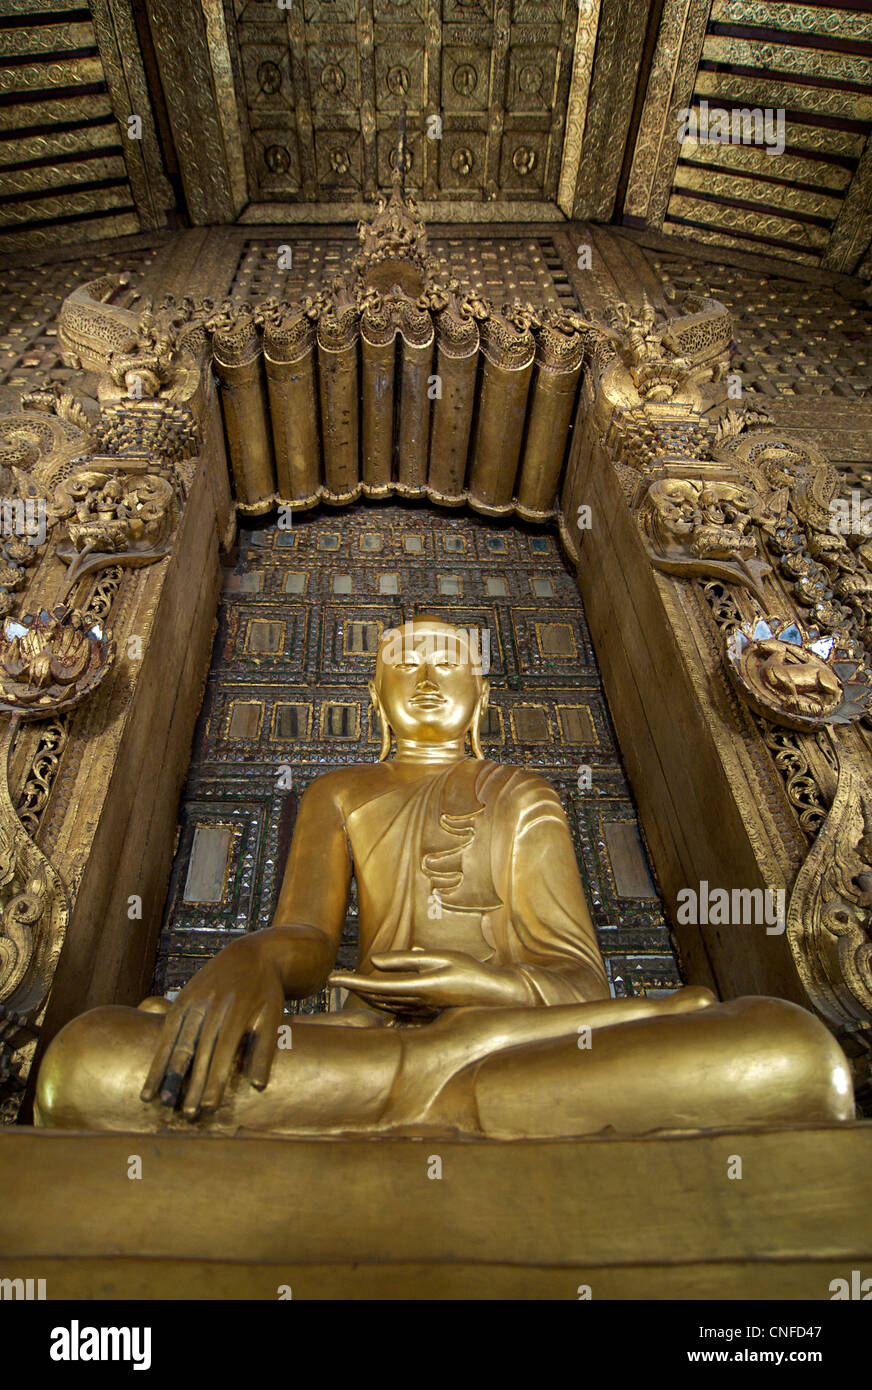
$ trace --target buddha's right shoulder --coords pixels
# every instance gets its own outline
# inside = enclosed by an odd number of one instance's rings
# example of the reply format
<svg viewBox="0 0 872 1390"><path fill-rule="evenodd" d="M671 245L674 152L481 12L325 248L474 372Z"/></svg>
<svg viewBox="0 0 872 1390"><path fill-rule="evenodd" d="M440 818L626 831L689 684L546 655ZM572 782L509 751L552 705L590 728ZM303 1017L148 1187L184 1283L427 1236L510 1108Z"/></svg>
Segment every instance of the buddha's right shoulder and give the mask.
<svg viewBox="0 0 872 1390"><path fill-rule="evenodd" d="M308 807L334 805L344 812L359 799L360 795L376 788L385 781L383 764L357 764L325 772L315 777L306 788L302 803Z"/></svg>

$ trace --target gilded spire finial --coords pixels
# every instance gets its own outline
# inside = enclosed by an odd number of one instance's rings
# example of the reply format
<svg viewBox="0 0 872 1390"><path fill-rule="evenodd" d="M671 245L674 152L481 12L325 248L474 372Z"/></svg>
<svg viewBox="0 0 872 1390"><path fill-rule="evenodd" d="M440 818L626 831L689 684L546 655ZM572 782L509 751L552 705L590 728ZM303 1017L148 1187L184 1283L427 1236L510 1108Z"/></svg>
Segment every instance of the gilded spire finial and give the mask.
<svg viewBox="0 0 872 1390"><path fill-rule="evenodd" d="M400 109L392 175L392 190L389 199L380 194L377 212L370 220L357 223L361 250L353 265L358 277L365 288L374 288L386 294L396 286L414 299L423 291L430 263L427 245L426 231L411 197L406 194L405 182L409 167L409 159L406 128L406 109L404 103Z"/></svg>

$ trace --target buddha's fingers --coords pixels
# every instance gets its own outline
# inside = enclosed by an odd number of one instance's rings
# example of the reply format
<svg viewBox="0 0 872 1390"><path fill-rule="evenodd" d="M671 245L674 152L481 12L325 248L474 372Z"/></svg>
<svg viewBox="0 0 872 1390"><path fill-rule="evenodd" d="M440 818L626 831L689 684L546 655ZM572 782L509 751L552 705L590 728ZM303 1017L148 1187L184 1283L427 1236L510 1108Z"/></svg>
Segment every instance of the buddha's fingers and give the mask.
<svg viewBox="0 0 872 1390"><path fill-rule="evenodd" d="M396 974L388 977L376 975L365 976L351 972L332 972L329 979L331 986L348 989L358 994L388 996L392 997L410 994L414 996L429 994L432 982L426 981L418 974Z"/></svg>
<svg viewBox="0 0 872 1390"><path fill-rule="evenodd" d="M368 995L367 999L372 1004L396 1015L411 1015L423 1017L433 1017L434 1007L439 1007L427 1002L416 996L394 996Z"/></svg>
<svg viewBox="0 0 872 1390"><path fill-rule="evenodd" d="M183 1014L174 1039L168 1049L161 1049L167 1053L162 1072L155 1084L155 1089L159 1086L159 1097L162 1105L174 1107L196 1051L197 1043L212 1001L200 1001L186 1010ZM147 1085L151 1082L155 1067L154 1063L147 1080ZM173 1015L167 1015L167 1024L171 1022Z"/></svg>
<svg viewBox="0 0 872 1390"><path fill-rule="evenodd" d="M371 960L378 970L390 972L407 971L418 972L443 969L454 963L454 958L462 954L456 952L432 953L416 950L407 952L403 951L378 953L372 956Z"/></svg>
<svg viewBox="0 0 872 1390"><path fill-rule="evenodd" d="M156 1050L140 1095L141 1100L146 1103L155 1099L166 1074L167 1066L185 1019L185 1012L177 1008L171 1010L164 1018Z"/></svg>
<svg viewBox="0 0 872 1390"><path fill-rule="evenodd" d="M278 1005L273 1001L267 1001L262 1007L255 1022L246 1068L246 1072L251 1085L256 1089L263 1090L267 1086L278 1041L278 1031L283 1013L283 999Z"/></svg>
<svg viewBox="0 0 872 1390"><path fill-rule="evenodd" d="M233 1072L240 1046L249 1026L249 1021L244 1014L231 1008L222 1022L210 1060L209 1067L199 1107L201 1111L210 1113L216 1110L223 1100L226 1087Z"/></svg>
<svg viewBox="0 0 872 1390"><path fill-rule="evenodd" d="M232 997L223 1002L223 1005L210 1011L205 1021L197 1043L196 1054L183 1106L183 1113L188 1120L196 1119L200 1111L204 1092L216 1049L232 1005Z"/></svg>

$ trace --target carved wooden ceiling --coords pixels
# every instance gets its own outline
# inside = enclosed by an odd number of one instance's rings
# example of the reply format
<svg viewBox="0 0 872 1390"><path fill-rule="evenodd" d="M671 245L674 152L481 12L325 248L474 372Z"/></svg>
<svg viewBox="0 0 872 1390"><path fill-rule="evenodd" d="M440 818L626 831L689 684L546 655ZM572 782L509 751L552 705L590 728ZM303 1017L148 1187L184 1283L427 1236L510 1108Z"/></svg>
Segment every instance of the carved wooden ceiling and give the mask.
<svg viewBox="0 0 872 1390"><path fill-rule="evenodd" d="M0 246L13 251L177 224L347 222L367 212L378 190L389 185L399 110L407 108L410 185L430 222L618 221L736 250L762 252L824 269L872 272L872 0L836 7L813 0L87 0L0 0ZM683 109L699 117L708 110L760 109L783 121L784 150L771 155L762 144L678 142ZM138 137L131 138L130 116L139 116Z"/></svg>
<svg viewBox="0 0 872 1390"><path fill-rule="evenodd" d="M576 0L302 0L283 15L267 0L236 0L228 33L238 86L243 95L242 126L252 196L263 201L334 202L342 196L358 198L390 183L400 105L408 110L409 186L427 199L556 201L578 13Z"/></svg>
<svg viewBox="0 0 872 1390"><path fill-rule="evenodd" d="M700 5L688 0L666 1L648 84L623 211L625 219L717 245L774 254L844 272L855 269L869 245L872 220L872 0L856 0L840 9L814 0L793 4L782 0L718 0ZM772 154L762 145L663 141L658 132L675 133L680 108L690 108L698 118L703 102L713 109L782 112L784 150Z"/></svg>

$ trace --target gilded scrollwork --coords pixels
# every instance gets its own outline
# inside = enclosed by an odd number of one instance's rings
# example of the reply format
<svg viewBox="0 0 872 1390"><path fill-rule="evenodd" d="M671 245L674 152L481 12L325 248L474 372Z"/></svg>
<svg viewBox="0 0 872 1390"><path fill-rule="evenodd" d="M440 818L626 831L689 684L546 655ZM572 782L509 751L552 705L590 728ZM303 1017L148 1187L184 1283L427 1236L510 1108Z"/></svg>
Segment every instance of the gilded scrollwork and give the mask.
<svg viewBox="0 0 872 1390"><path fill-rule="evenodd" d="M809 846L794 882L789 929L791 950L809 1000L830 1024L867 1040L870 1023L870 919L872 875L872 805L862 766L863 732L872 701L869 653L872 636L872 549L863 523L840 494L840 474L818 449L777 429L766 413L734 404L723 389L732 329L726 309L700 297L685 304L681 320L664 320L645 300L639 313L619 305L613 315L610 334L593 349L594 411L602 423L604 444L615 464L630 465L644 475L627 493L645 547L655 569L699 586L712 618L715 661L719 647L735 693L752 720L747 729L783 786L784 798ZM704 366L695 396L683 380L689 364ZM658 373L671 388L658 399Z"/></svg>
<svg viewBox="0 0 872 1390"><path fill-rule="evenodd" d="M69 365L95 372L99 378L98 398L102 404L157 398L186 403L194 394L199 381L200 357L205 345L205 324L214 306L207 300L198 305L188 298L178 301L168 295L158 306L146 298L135 309L111 302L128 283L128 276L109 275L73 290L62 306L58 329L60 344Z"/></svg>
<svg viewBox="0 0 872 1390"><path fill-rule="evenodd" d="M760 542L759 527L765 516L765 502L749 487L719 480L682 477L660 478L649 485L637 512L637 518L650 557L656 568L678 576L716 578L746 586L761 596L762 579L771 570Z"/></svg>
<svg viewBox="0 0 872 1390"><path fill-rule="evenodd" d="M753 430L728 442L719 455L745 468L775 499L764 526L767 547L787 588L815 626L837 638L844 645L856 644L861 651L872 648L872 548L862 526L852 532L849 509L840 501L838 472L815 447L771 430Z"/></svg>
<svg viewBox="0 0 872 1390"><path fill-rule="evenodd" d="M787 936L800 977L817 1010L848 1040L868 1051L872 1035L872 937L870 931L872 900L872 795L866 781L848 759L840 761L837 789L825 820L792 889L787 915Z"/></svg>
<svg viewBox="0 0 872 1390"><path fill-rule="evenodd" d="M149 564L167 554L186 499L187 462L201 449L201 429L192 407L207 349L204 321L213 306L168 297L156 304L143 299L133 308L114 302L126 278L108 277L72 293L62 309L59 339L69 365L98 374L96 397L84 377L27 390L17 413L0 416L0 480L3 532L0 542L0 709L6 716L0 771L0 1103L4 1119L13 1119L26 1084L50 986L64 940L70 907L66 885L36 839L59 771L70 750L70 713L99 687L113 661L114 643L104 624L119 590L124 566ZM102 570L83 610L59 602L92 569ZM54 557L67 564L66 582L50 575ZM44 584L52 595L47 609L39 607ZM34 733L17 739L24 722L33 723ZM9 783L15 748L15 788Z"/></svg>
<svg viewBox="0 0 872 1390"><path fill-rule="evenodd" d="M68 589L84 574L107 565L139 566L153 563L168 554L168 542L178 518L180 485L174 474L166 469L159 471L126 459L122 468L115 459L94 460L73 470L58 483L48 512L59 527L54 553L68 564L66 583Z"/></svg>
<svg viewBox="0 0 872 1390"><path fill-rule="evenodd" d="M39 828L41 817L50 796L52 788L69 736L68 720L62 715L40 726L38 744L16 805L17 814L29 835L34 836Z"/></svg>
<svg viewBox="0 0 872 1390"><path fill-rule="evenodd" d="M110 667L116 650L110 633L77 610L59 605L52 611L5 619L0 635L0 708L8 717L0 748L0 1102L9 1118L13 1118L33 1054L44 1007L66 932L70 910L69 894L58 872L33 839L31 826L18 814L10 789L10 760L23 721L50 719L56 732L58 720L97 690Z"/></svg>
<svg viewBox="0 0 872 1390"><path fill-rule="evenodd" d="M668 407L667 416L654 410L647 416L654 428L670 414L685 421L726 405L725 383L732 332L731 316L724 305L713 299L689 296L676 312L669 312L666 305L655 306L643 295L641 309L635 314L625 302L611 306L609 331L603 333L593 359L601 377L603 401L627 413L642 407ZM714 429L714 419L704 427Z"/></svg>

